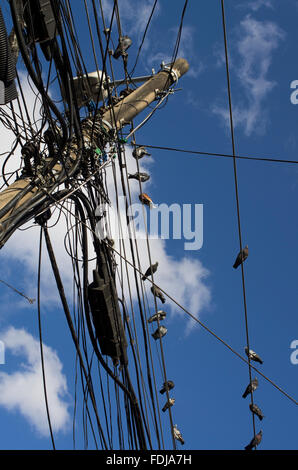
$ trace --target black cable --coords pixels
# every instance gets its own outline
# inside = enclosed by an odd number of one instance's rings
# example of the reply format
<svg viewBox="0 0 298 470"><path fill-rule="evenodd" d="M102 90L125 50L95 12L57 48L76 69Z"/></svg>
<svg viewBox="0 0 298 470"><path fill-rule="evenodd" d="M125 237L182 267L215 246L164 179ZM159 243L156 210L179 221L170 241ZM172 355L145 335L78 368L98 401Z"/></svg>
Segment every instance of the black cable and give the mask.
<svg viewBox="0 0 298 470"><path fill-rule="evenodd" d="M99 351L94 335L91 323L87 293L87 264L83 263L84 271L84 297L85 315L90 338L96 355L98 358L101 364L117 384L126 394L130 399L138 426L140 449L146 449L145 438L140 419L140 412L138 403L130 382L130 387L128 390L125 386L112 372L103 359ZM83 223L84 221L85 217L77 199L79 196L84 201L84 205L87 210L90 221L93 228L95 231L95 224L94 215L89 207L88 202L83 194L78 194L75 196L69 196L77 202L77 206L80 213L80 218ZM86 258L87 240L86 223L82 224L84 238L83 247L83 258L84 260L88 259L88 254Z"/></svg>
<svg viewBox="0 0 298 470"><path fill-rule="evenodd" d="M234 129L232 105L231 88L229 66L227 38L225 14L224 0L221 0L222 14L222 19L224 38L225 55L228 95L229 106L230 126L232 148L234 156L236 155ZM246 342L248 354L249 383L252 384L251 360L249 352L250 350L249 338L247 305L246 298L246 294L244 270L244 262L241 263L242 286L244 311L246 338ZM236 158L234 157L233 162L234 178L236 201L238 232L240 253L242 253L242 237L240 215L240 209L239 196L237 172ZM255 414L251 412L254 437L256 436L255 423ZM253 392L252 388L250 393L251 401L252 407L254 403L253 396Z"/></svg>
<svg viewBox="0 0 298 470"><path fill-rule="evenodd" d="M144 31L140 46L139 47L135 63L132 69L129 74L129 75L131 78L135 70L137 63L139 59L140 54L145 40L148 29L154 13L158 0L155 0L154 4L153 6L148 20Z"/></svg>
<svg viewBox="0 0 298 470"><path fill-rule="evenodd" d="M181 16L180 23L178 30L178 32L176 42L174 47L174 51L172 56L170 69L169 72L169 77L166 85L165 88L169 87L168 86L169 81L171 80L172 72L173 67L178 54L181 38L184 18L187 6L188 6L188 0L185 0Z"/></svg>
<svg viewBox="0 0 298 470"><path fill-rule="evenodd" d="M55 257L49 235L46 226L44 229L44 233L49 256L55 278L66 318L70 331L78 356L80 363L81 368L85 377L91 399L97 422L98 427L103 440L105 449L107 449L107 445L104 436L97 410L94 394L90 381L89 376L86 370L83 359L80 349L77 336L75 331L66 299L64 290Z"/></svg>
<svg viewBox="0 0 298 470"><path fill-rule="evenodd" d="M44 100L45 107L49 106L57 117L60 123L62 131L62 140L61 149L65 146L67 140L68 132L65 122L60 112L54 103L45 92L42 84L36 74L31 63L30 58L27 51L26 46L20 24L17 18L17 11L16 0L9 0L14 27L16 34L21 53L26 67L29 73L34 84L41 94Z"/></svg>
<svg viewBox="0 0 298 470"><path fill-rule="evenodd" d="M263 157L259 157L245 156L235 154L235 155L230 154L218 153L207 152L195 150L180 149L166 146L160 146L145 144L138 143L139 146L145 146L149 148L170 151L177 152L186 153L205 156L224 157L228 158L232 158L256 161L279 163L298 164L298 160L285 160L274 158L269 157L267 158Z"/></svg>
<svg viewBox="0 0 298 470"><path fill-rule="evenodd" d="M137 292L138 302L140 312L140 316L142 324L144 343L146 355L147 367L147 372L149 388L154 412L155 427L156 431L159 448L161 444L158 429L155 407L154 399L153 394L152 381L150 372L148 352L148 348L147 331L146 327L147 325L142 306L138 280L136 274L136 270L134 269L135 284ZM128 213L128 202L126 189L124 180L124 176L122 166L123 166L121 150L118 144L118 150L119 160L118 158L122 186L123 194L125 198L126 214L126 218L127 224L129 231L129 239L130 249L132 257L133 265L136 266L136 261L132 241L133 237L129 230L131 230L130 221ZM117 188L116 188L116 195L118 201ZM115 185L116 187L116 180Z"/></svg>
<svg viewBox="0 0 298 470"><path fill-rule="evenodd" d="M2 283L8 287L13 290L20 295L27 299L30 304L33 304L35 300L35 299L30 298L28 297L24 294L6 282L7 281L0 280L1 284Z"/></svg>
<svg viewBox="0 0 298 470"><path fill-rule="evenodd" d="M37 300L38 322L39 335L40 349L41 363L43 383L44 394L46 409L47 417L49 428L53 449L56 450L51 421L48 402L46 382L45 374L44 359L43 348L42 331L41 322L40 299L40 283L41 267L42 245L42 238L43 230L41 226L40 231L39 251L38 264L38 268L37 291Z"/></svg>

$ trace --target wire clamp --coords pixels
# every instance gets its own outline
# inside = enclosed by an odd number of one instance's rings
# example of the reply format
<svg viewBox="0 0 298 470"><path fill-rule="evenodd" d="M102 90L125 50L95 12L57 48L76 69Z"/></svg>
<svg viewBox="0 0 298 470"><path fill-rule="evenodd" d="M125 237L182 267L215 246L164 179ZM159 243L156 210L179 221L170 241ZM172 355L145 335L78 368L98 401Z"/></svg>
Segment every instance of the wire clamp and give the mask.
<svg viewBox="0 0 298 470"><path fill-rule="evenodd" d="M173 64L165 64L163 61L161 64L161 71L165 71L170 73L172 78L174 81L174 82L178 83L179 78L177 72L173 67Z"/></svg>

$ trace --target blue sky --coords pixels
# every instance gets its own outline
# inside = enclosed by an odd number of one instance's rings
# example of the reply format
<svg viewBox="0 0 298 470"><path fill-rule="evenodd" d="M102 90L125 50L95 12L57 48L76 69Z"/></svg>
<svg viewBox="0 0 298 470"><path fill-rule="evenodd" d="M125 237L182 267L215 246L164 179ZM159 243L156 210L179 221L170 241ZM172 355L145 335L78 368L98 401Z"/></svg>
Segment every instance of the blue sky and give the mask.
<svg viewBox="0 0 298 470"><path fill-rule="evenodd" d="M161 262L155 280L211 329L243 355L246 342L241 279L241 272L232 268L239 246L233 168L233 160L225 158L152 150L152 162L144 165L152 177L146 189L155 203L204 204L204 243L199 251L184 251L184 240L152 241L152 254ZM298 339L297 318L297 221L298 171L296 165L237 160L243 244L249 245L249 257L245 264L245 272L250 346L265 360L260 370L297 400L298 366L291 363L291 341ZM298 107L291 103L291 81L298 79L296 62L298 1L292 0L267 0L237 1L225 0L231 71L231 81L237 153L245 155L297 160L297 137ZM167 334L163 341L168 378L175 381L173 417L185 440L184 449L242 449L252 439L252 426L248 398L244 401L242 394L249 381L247 366L222 345L167 301ZM190 62L190 70L177 85L179 89L137 134L137 143L231 154L231 142L227 119L228 106L220 0L206 2L188 1L179 55ZM51 445L47 428L36 417L41 411L42 395L31 392L41 381L37 354L38 334L36 303L32 306L1 284L2 302L0 337L6 344L6 363L0 366L0 420L2 428L0 449L49 449ZM75 353L44 253L42 292L43 342L47 345L48 379L53 391L52 412L57 418L55 437L57 449L72 449L72 412L73 414ZM297 449L296 405L259 376L259 387L253 398L266 416L260 425L256 420L257 431L263 429L262 449ZM24 232L17 231L1 251L0 277L35 299L38 249L38 227ZM183 2L172 0L170 9L160 1L134 75L150 74L153 66L157 72L161 61L172 57ZM153 1L140 1L132 8L133 1L120 2L123 33L132 36L133 44L129 50L129 64L132 68ZM88 50L86 26L83 20L77 25L82 47ZM57 252L64 261L63 233L55 233ZM81 409L79 404L77 446L83 448ZM167 447L171 445L168 418L162 415ZM71 273L66 263L62 272L67 286L71 289ZM116 78L122 78L122 68L114 60ZM86 53L87 70L94 71L94 64ZM162 380L156 355L158 384ZM112 1L104 1L107 16ZM81 15L79 6L75 12L77 20ZM28 103L33 100L28 88ZM116 25L113 38L117 40ZM133 194L138 195L136 184Z"/></svg>

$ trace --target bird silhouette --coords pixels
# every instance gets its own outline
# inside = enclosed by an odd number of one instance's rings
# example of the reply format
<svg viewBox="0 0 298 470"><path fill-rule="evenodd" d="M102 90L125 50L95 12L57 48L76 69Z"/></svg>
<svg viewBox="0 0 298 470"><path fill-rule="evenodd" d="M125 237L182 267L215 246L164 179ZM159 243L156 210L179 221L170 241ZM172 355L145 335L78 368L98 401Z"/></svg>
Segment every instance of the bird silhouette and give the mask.
<svg viewBox="0 0 298 470"><path fill-rule="evenodd" d="M173 430L174 438L179 441L180 441L181 444L184 445L184 440L183 440L181 432L179 431L176 424L173 426Z"/></svg>
<svg viewBox="0 0 298 470"><path fill-rule="evenodd" d="M156 297L158 297L161 301L163 303L167 302L166 301L166 300L159 288L155 287L157 286L152 286L151 289L152 294Z"/></svg>
<svg viewBox="0 0 298 470"><path fill-rule="evenodd" d="M151 198L145 193L143 193L139 195L139 197L140 201L145 205L149 206L150 209L156 207L153 202Z"/></svg>
<svg viewBox="0 0 298 470"><path fill-rule="evenodd" d="M262 439L262 430L259 430L261 431L257 434L255 436L251 441L245 448L245 450L251 450L255 447L259 445Z"/></svg>
<svg viewBox="0 0 298 470"><path fill-rule="evenodd" d="M264 416L260 408L255 404L252 404L252 402L249 406L250 409L252 413L254 413L257 417L258 415L259 420L262 421L262 420L264 417Z"/></svg>
<svg viewBox="0 0 298 470"><path fill-rule="evenodd" d="M250 349L249 352L247 347L245 347L245 351L246 355L250 358L250 360L257 362L261 364L263 364L263 361L257 353Z"/></svg>
<svg viewBox="0 0 298 470"><path fill-rule="evenodd" d="M246 388L245 392L243 393L242 397L245 398L252 392L253 392L257 389L258 385L258 379L256 378L254 378L251 382Z"/></svg>
<svg viewBox="0 0 298 470"><path fill-rule="evenodd" d="M237 269L239 265L240 265L247 259L248 255L248 246L246 245L242 251L238 254L235 262L233 266L234 269Z"/></svg>
<svg viewBox="0 0 298 470"><path fill-rule="evenodd" d="M131 46L132 42L133 41L129 38L130 37L126 35L121 37L120 38L117 47L113 54L113 56L116 60L117 59L126 52L127 49Z"/></svg>
<svg viewBox="0 0 298 470"><path fill-rule="evenodd" d="M151 265L146 271L144 276L142 278L143 281L147 279L146 278L153 274L157 271L158 266L158 262L155 262L157 263Z"/></svg>
<svg viewBox="0 0 298 470"><path fill-rule="evenodd" d="M161 394L163 394L167 391L166 390L170 391L169 390L173 389L175 385L173 381L169 380L165 382L164 381L163 387L160 391Z"/></svg>
<svg viewBox="0 0 298 470"><path fill-rule="evenodd" d="M141 172L137 172L134 174L130 174L128 175L128 179L135 179L141 182L145 182L149 180L150 178L150 177L147 173Z"/></svg>
<svg viewBox="0 0 298 470"><path fill-rule="evenodd" d="M148 323L152 323L153 321L162 320L166 317L166 312L165 312L162 310L158 310L157 313L156 313L153 315L148 319Z"/></svg>
<svg viewBox="0 0 298 470"><path fill-rule="evenodd" d="M167 330L168 329L163 326L159 326L156 330L152 335L152 337L156 340L161 338L166 335L167 331Z"/></svg>
<svg viewBox="0 0 298 470"><path fill-rule="evenodd" d="M163 413L164 412L169 408L173 406L175 402L175 399L173 398L169 398L169 399L166 403L162 409Z"/></svg>
<svg viewBox="0 0 298 470"><path fill-rule="evenodd" d="M133 151L132 154L134 158L139 159L143 158L145 155L150 156L152 156L151 155L144 146L138 146L140 147L136 147Z"/></svg>

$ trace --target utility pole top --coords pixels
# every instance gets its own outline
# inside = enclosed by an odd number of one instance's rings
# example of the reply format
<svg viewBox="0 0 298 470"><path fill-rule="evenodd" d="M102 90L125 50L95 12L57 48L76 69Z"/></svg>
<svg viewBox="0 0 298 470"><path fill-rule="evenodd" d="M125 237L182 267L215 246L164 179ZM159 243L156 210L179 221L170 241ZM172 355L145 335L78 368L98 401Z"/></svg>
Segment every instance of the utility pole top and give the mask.
<svg viewBox="0 0 298 470"><path fill-rule="evenodd" d="M104 125L106 123L118 130L128 124L141 112L150 104L157 99L158 95L164 92L170 88L170 86L186 73L189 69L189 64L186 59L179 58L172 64L163 65L161 70L142 85L127 96L114 106L107 110L102 116Z"/></svg>

